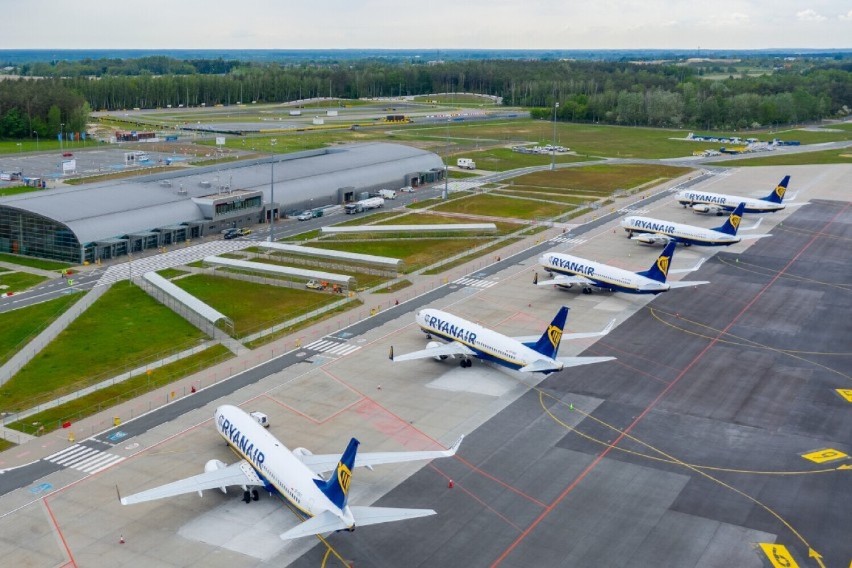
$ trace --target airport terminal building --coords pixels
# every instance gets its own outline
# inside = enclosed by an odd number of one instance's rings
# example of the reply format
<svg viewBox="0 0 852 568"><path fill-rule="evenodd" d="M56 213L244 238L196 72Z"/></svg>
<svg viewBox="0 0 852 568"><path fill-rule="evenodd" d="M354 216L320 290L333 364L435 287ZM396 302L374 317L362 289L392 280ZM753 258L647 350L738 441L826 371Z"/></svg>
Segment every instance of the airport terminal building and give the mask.
<svg viewBox="0 0 852 568"><path fill-rule="evenodd" d="M194 168L130 179L28 193L0 199L0 251L73 263L91 262L173 244L219 232L226 228L246 226L284 216L295 211L341 204L363 198L365 193L383 188L395 189L407 185L415 186L442 180L445 173L442 159L433 153L402 145L386 143L365 143L340 146L201 168Z"/></svg>

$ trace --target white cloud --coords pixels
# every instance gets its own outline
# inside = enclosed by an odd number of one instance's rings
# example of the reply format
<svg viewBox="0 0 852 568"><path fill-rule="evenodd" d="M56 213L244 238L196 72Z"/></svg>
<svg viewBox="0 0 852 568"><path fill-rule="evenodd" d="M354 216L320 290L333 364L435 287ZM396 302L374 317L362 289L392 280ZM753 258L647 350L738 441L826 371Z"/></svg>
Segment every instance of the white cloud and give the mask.
<svg viewBox="0 0 852 568"><path fill-rule="evenodd" d="M841 20L848 21L852 21L852 10L851 10L845 14L846 15L842 14L837 17Z"/></svg>
<svg viewBox="0 0 852 568"><path fill-rule="evenodd" d="M799 21L808 22L820 22L828 19L824 16L811 9L807 9L796 13L796 16Z"/></svg>

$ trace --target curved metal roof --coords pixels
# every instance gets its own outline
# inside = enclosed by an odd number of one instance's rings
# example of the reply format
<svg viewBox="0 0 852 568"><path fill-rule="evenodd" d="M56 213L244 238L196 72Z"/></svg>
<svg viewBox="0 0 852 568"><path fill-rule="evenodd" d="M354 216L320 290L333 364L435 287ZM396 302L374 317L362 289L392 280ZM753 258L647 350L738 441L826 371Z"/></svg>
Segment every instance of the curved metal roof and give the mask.
<svg viewBox="0 0 852 568"><path fill-rule="evenodd" d="M263 190L265 203L270 201L270 158L261 159L152 175L138 178L28 193L0 199L0 207L8 207L50 218L69 227L82 244L186 222L203 220L204 216L190 198L215 194L220 187ZM408 173L444 167L441 159L433 153L402 145L386 143L368 143L348 145L275 156L275 179L276 201L285 206L289 203L298 204L310 198L319 199L335 196L340 187L370 188L401 178ZM160 184L164 179L172 182L168 188Z"/></svg>

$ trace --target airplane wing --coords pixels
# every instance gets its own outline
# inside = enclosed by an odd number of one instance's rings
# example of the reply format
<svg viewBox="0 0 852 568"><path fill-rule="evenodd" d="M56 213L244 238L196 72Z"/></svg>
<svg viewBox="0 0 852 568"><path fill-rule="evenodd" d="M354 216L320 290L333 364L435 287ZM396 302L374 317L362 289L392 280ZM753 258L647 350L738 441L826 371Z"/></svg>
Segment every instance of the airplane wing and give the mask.
<svg viewBox="0 0 852 568"><path fill-rule="evenodd" d="M354 466L371 468L376 465L433 459L454 456L465 436L461 436L448 450L405 452L368 452L358 453L355 460ZM315 472L321 474L335 469L340 459L340 454L331 454L319 455L309 454L307 455L298 455L299 459L307 466Z"/></svg>
<svg viewBox="0 0 852 568"><path fill-rule="evenodd" d="M400 355L392 355L391 360L395 362L400 361L404 361L442 356L453 356L457 355L464 356L477 356L473 350L462 344L457 342L452 342L443 345Z"/></svg>
<svg viewBox="0 0 852 568"><path fill-rule="evenodd" d="M675 269L670 269L667 274L676 274L687 273L691 272L696 271L702 266L707 259L707 257L702 257L695 266L691 268Z"/></svg>
<svg viewBox="0 0 852 568"><path fill-rule="evenodd" d="M607 361L615 359L614 357L559 357L554 360L540 359L519 369L522 372L540 372L557 371L564 368L589 364Z"/></svg>
<svg viewBox="0 0 852 568"><path fill-rule="evenodd" d="M584 284L591 285L595 283L585 277L577 276L558 275L549 280L536 282L537 286L563 285Z"/></svg>
<svg viewBox="0 0 852 568"><path fill-rule="evenodd" d="M572 340L590 338L606 336L614 327L617 319L612 319L602 331L596 332L563 333L560 340ZM523 336L513 337L515 340L525 344L529 343L533 343L539 340L540 335L536 335L534 336Z"/></svg>
<svg viewBox="0 0 852 568"><path fill-rule="evenodd" d="M263 484L252 466L246 460L242 460L226 467L207 472L157 487L125 497L120 497L121 505L127 505L171 497L179 495L211 489L216 489L229 486L259 486Z"/></svg>
<svg viewBox="0 0 852 568"><path fill-rule="evenodd" d="M708 281L680 281L676 282L667 282L672 289L677 288L682 288L696 286L711 283Z"/></svg>
<svg viewBox="0 0 852 568"><path fill-rule="evenodd" d="M660 244L664 245L676 239L666 235L655 233L644 233L629 237L631 239L646 244L657 245L655 244Z"/></svg>
<svg viewBox="0 0 852 568"><path fill-rule="evenodd" d="M357 527L396 521L413 518L428 516L436 514L435 510L353 506L349 507L355 522L353 527ZM299 525L281 534L279 538L286 540L341 530L350 528L343 520L330 511L324 512L307 520Z"/></svg>

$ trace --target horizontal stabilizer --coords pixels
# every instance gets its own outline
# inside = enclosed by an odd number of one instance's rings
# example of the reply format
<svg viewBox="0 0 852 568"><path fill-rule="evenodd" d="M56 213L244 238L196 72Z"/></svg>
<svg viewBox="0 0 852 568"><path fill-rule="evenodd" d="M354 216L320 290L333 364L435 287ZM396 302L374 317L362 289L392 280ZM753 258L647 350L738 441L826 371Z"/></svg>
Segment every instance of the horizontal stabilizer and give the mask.
<svg viewBox="0 0 852 568"><path fill-rule="evenodd" d="M330 511L326 511L281 534L280 539L287 540L353 528L434 515L436 511L429 509L412 509L353 506L349 508L355 521L352 527L346 525L343 520Z"/></svg>
<svg viewBox="0 0 852 568"><path fill-rule="evenodd" d="M743 240L752 240L772 236L771 234L760 234L756 235L737 235Z"/></svg>
<svg viewBox="0 0 852 568"><path fill-rule="evenodd" d="M349 528L340 518L330 511L327 510L320 514L310 518L297 526L279 535L282 540L287 540L332 532Z"/></svg>
<svg viewBox="0 0 852 568"><path fill-rule="evenodd" d="M606 356L602 357L558 357L557 359L565 368L585 365L604 362L617 359L615 357Z"/></svg>
<svg viewBox="0 0 852 568"><path fill-rule="evenodd" d="M747 227L741 227L740 226L739 231L749 231L757 229L763 221L763 217L761 217L757 222Z"/></svg>
<svg viewBox="0 0 852 568"><path fill-rule="evenodd" d="M617 319L612 319L602 331L598 332L587 332L567 333L563 333L561 339L562 341L592 338L606 336L614 327ZM538 336L518 336L513 338L515 340L528 346L530 342L535 342Z"/></svg>
<svg viewBox="0 0 852 568"><path fill-rule="evenodd" d="M680 281L676 282L670 282L668 283L672 289L677 288L682 288L696 286L705 284L709 284L709 281Z"/></svg>

